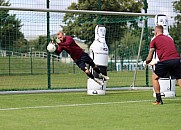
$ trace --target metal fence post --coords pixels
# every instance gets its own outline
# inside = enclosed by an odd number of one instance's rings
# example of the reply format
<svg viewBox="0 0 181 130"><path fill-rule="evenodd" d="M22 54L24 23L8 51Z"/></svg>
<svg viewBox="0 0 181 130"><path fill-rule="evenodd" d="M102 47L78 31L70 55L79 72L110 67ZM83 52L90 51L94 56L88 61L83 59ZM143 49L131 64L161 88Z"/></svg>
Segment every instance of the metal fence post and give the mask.
<svg viewBox="0 0 181 130"><path fill-rule="evenodd" d="M50 54L47 50L47 69L48 83L48 89L51 89L51 72L50 69L51 71L50 62ZM47 45L50 41L50 24L49 26L50 22L49 24L50 19L50 15L48 11L47 13ZM51 1L47 0L46 0L47 4L47 8L49 8L49 2Z"/></svg>
<svg viewBox="0 0 181 130"><path fill-rule="evenodd" d="M148 45L149 47L148 38L148 22L146 18L145 21L145 46L146 44L145 49L145 53L148 54ZM146 86L149 86L148 71L148 67L147 67L145 76L146 78ZM145 13L147 13L148 5L147 0L144 0L144 7Z"/></svg>

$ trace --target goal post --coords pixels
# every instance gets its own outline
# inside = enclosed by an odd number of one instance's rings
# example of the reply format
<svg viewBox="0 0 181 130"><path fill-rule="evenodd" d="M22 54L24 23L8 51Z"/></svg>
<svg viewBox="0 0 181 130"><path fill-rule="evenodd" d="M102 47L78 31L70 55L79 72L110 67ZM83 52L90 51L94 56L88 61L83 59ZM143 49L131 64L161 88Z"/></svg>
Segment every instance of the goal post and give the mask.
<svg viewBox="0 0 181 130"><path fill-rule="evenodd" d="M155 17L156 14L139 13L127 12L122 12L106 11L99 11L83 10L71 10L65 9L67 10L53 9L44 9L38 8L40 9L36 8L30 8L14 7L4 6L0 6L0 9L5 10L10 10L25 11L29 11L44 12L54 12L59 13L57 12L62 13L70 13L85 14L94 14L109 15L115 15L130 16L142 16Z"/></svg>
<svg viewBox="0 0 181 130"><path fill-rule="evenodd" d="M56 37L56 33L61 30L65 32L67 35L71 35L75 40L85 51L89 53L89 47L94 40L94 33L95 25L99 23L103 24L106 28L106 41L109 47L108 72L110 79L107 84L107 89L116 88L116 89L125 87L130 90L130 84L134 87L144 87L146 82L145 79L146 74L142 63L146 56L147 55L148 43L145 43L145 37L149 37L150 40L152 36L150 36L152 27L150 25L149 34L143 31L147 27L143 24L145 20L151 20L156 14L137 13L125 12L101 11L79 10L68 10L27 8L0 6L0 10L8 10L10 15L15 15L17 22L13 23L10 19L2 20L0 24L6 31L0 30L0 36L4 39L0 40L0 58L2 62L0 64L0 76L5 76L6 78L0 81L1 84L8 87L4 88L0 88L0 90L19 90L46 89L49 85L48 89L79 89L86 88L86 76L74 63L66 52L63 52L58 56L53 53L51 53L49 57L46 50L47 40L48 37L46 33L49 29L51 38ZM17 79L10 82L7 82L10 76L16 76ZM11 30L14 26L17 30L14 34ZM51 78L47 77L47 73L50 73ZM6 38L4 38L4 32L6 32ZM49 15L47 19L47 12L49 12ZM46 63L50 61L50 66ZM8 24L9 29L5 28ZM97 21L101 19L101 23ZM12 84L16 86L12 88ZM20 27L15 25L20 24ZM48 69L51 71L46 71Z"/></svg>

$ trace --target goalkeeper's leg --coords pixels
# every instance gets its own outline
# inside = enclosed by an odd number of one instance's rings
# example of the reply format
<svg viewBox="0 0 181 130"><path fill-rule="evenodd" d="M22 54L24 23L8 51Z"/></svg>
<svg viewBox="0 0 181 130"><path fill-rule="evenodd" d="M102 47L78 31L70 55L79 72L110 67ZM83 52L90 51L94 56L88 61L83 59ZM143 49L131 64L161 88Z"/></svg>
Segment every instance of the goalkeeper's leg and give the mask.
<svg viewBox="0 0 181 130"><path fill-rule="evenodd" d="M104 75L101 73L99 68L95 65L93 68L95 71L96 72L97 72L100 78L103 78L107 80L109 79L109 77Z"/></svg>
<svg viewBox="0 0 181 130"><path fill-rule="evenodd" d="M105 80L109 79L109 77L102 74L100 70L95 64L91 57L86 53L83 53L82 58L81 56L81 61L84 66L85 66L85 63L89 64L93 69L96 73L97 71L97 75L98 74L100 78L107 79ZM89 76L89 75L87 72L86 74ZM85 69L84 71L86 72Z"/></svg>
<svg viewBox="0 0 181 130"><path fill-rule="evenodd" d="M98 65L94 65L96 64L92 61L94 60L90 60L89 65L92 66L93 70L97 73L98 73L99 77L107 80L109 79L109 77L102 74L100 70L97 66Z"/></svg>
<svg viewBox="0 0 181 130"><path fill-rule="evenodd" d="M84 72L88 75L87 76L92 79L100 85L103 86L104 84L104 83L94 77L92 73L87 69L86 68Z"/></svg>

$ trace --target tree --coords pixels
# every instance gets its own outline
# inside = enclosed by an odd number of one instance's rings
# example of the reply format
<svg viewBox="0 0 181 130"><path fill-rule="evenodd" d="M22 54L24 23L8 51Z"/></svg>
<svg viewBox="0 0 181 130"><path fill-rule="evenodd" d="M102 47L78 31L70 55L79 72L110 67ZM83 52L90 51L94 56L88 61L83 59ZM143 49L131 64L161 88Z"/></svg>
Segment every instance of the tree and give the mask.
<svg viewBox="0 0 181 130"><path fill-rule="evenodd" d="M27 44L27 42L24 38L24 36L22 32L20 30L22 26L21 24L21 20L17 19L15 14L11 15L8 12L10 11L6 10L0 10L0 48L11 50L14 50L14 48L20 48L22 46ZM10 5L9 1L6 2L5 0L1 0L0 2L0 6L10 6Z"/></svg>
<svg viewBox="0 0 181 130"><path fill-rule="evenodd" d="M30 47L30 48L34 48L35 51L45 51L46 50L47 42L47 36L41 36L41 34L38 38L28 41L28 43Z"/></svg>
<svg viewBox="0 0 181 130"><path fill-rule="evenodd" d="M178 13L176 17L175 18L175 24L170 27L170 31L169 32L172 37L174 40L176 45L179 52L180 54L181 52L181 38L180 40L181 32L181 14L180 16L181 10L181 1L175 1L173 4L173 6L175 10L175 12L177 12Z"/></svg>
<svg viewBox="0 0 181 130"><path fill-rule="evenodd" d="M64 21L66 26L63 27L63 31L68 35L74 36L86 41L87 44L91 44L93 42L94 38L94 31L96 24L104 24L107 30L106 32L107 42L108 46L115 43L115 42L120 40L120 36L123 36L124 32L127 28L127 23L126 21L122 21L123 17L124 16L108 16L102 15L88 14L84 14L66 13L63 20ZM128 0L101 0L101 11L116 11L121 12L119 11L128 12L141 12L141 7L143 6L142 1ZM78 3L72 3L68 8L68 9L79 10L92 10L96 11L99 10L98 3L98 1L92 0L78 0Z"/></svg>

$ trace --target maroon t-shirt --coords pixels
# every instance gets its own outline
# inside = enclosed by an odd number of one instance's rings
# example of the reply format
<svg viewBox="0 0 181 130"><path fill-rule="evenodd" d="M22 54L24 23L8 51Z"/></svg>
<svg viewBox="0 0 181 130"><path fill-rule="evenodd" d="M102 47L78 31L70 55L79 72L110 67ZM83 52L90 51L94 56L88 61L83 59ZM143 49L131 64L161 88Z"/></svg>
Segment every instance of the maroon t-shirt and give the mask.
<svg viewBox="0 0 181 130"><path fill-rule="evenodd" d="M75 42L73 38L70 36L65 36L64 41L60 43L59 44L58 49L56 51L57 54L59 54L64 50L69 54L74 61L75 61L80 58L83 52L83 49L78 46Z"/></svg>
<svg viewBox="0 0 181 130"><path fill-rule="evenodd" d="M175 59L180 58L179 53L178 53L175 45L173 40L169 37L162 34L157 36L150 42L150 48L155 48L156 50L156 52L160 61L163 61L171 59Z"/></svg>

